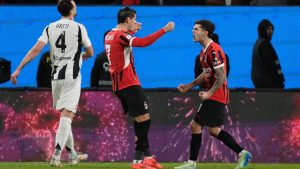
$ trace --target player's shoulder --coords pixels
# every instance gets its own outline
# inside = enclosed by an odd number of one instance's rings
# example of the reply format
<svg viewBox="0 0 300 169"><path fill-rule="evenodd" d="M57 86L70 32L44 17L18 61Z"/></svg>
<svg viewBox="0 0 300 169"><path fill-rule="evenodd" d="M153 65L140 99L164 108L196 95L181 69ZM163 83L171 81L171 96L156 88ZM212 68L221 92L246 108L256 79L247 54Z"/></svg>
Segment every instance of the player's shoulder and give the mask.
<svg viewBox="0 0 300 169"><path fill-rule="evenodd" d="M55 27L55 24L56 26L59 22L59 20L52 22L50 22L46 27L46 28L49 27L50 28L51 27Z"/></svg>
<svg viewBox="0 0 300 169"><path fill-rule="evenodd" d="M115 32L116 34L125 35L125 36L128 35L132 35L130 33L124 30L114 28L113 30L112 28L112 32Z"/></svg>
<svg viewBox="0 0 300 169"><path fill-rule="evenodd" d="M114 38L118 33L119 32L114 29L113 29L107 33L105 37L105 40L113 40Z"/></svg>
<svg viewBox="0 0 300 169"><path fill-rule="evenodd" d="M212 42L211 44L211 48L209 48L213 51L222 51L222 47L217 43L216 42Z"/></svg>
<svg viewBox="0 0 300 169"><path fill-rule="evenodd" d="M119 37L125 38L129 40L130 39L133 37L131 34L123 30L119 29L112 29L111 33L112 32L113 35L114 33L114 36Z"/></svg>
<svg viewBox="0 0 300 169"><path fill-rule="evenodd" d="M212 49L216 49L220 48L220 45L218 43L214 42L212 42L211 45Z"/></svg>
<svg viewBox="0 0 300 169"><path fill-rule="evenodd" d="M113 29L110 31L114 34L116 34L120 35L125 34L125 31L124 30L113 28L115 29Z"/></svg>
<svg viewBox="0 0 300 169"><path fill-rule="evenodd" d="M75 21L72 21L73 23L81 27L85 27L83 24Z"/></svg>
<svg viewBox="0 0 300 169"><path fill-rule="evenodd" d="M78 27L82 30L86 30L86 26L85 28L84 24L77 22L73 20L72 19L70 23L75 27Z"/></svg>

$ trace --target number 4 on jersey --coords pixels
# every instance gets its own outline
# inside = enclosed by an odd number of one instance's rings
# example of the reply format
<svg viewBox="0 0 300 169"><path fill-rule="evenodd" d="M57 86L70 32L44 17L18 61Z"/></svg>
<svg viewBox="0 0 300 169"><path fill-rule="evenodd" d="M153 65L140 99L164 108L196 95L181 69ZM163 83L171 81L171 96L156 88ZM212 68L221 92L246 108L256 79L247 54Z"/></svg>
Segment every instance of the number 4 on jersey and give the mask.
<svg viewBox="0 0 300 169"><path fill-rule="evenodd" d="M64 53L65 52L65 48L67 47L65 44L65 31L64 31L59 35L58 39L57 39L55 44L57 48L61 48L61 53Z"/></svg>

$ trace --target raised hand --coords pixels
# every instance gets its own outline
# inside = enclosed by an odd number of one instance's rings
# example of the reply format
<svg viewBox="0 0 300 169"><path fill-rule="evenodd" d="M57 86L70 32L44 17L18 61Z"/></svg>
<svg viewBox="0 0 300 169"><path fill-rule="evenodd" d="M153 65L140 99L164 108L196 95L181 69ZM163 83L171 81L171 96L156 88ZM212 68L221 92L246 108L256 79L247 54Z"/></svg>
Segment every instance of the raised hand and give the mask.
<svg viewBox="0 0 300 169"><path fill-rule="evenodd" d="M175 27L175 23L173 22L169 22L164 26L163 30L164 28L165 32L169 32L173 31Z"/></svg>

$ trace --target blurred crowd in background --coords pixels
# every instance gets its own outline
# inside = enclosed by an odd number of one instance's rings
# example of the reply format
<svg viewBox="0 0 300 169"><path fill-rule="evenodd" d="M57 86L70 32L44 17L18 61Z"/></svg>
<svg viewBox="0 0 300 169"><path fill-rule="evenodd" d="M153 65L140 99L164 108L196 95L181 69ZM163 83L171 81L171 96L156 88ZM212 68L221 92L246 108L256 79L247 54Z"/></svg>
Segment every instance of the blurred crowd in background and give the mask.
<svg viewBox="0 0 300 169"><path fill-rule="evenodd" d="M295 5L300 5L300 0L76 0L77 4L84 4L89 5L87 4L100 5L159 5L157 6L164 5L218 5L223 5L250 6L274 6ZM6 5L13 4L56 4L56 1L52 0L0 0L0 4L8 4Z"/></svg>
<svg viewBox="0 0 300 169"><path fill-rule="evenodd" d="M273 24L268 20L262 20L258 27L258 33L259 37L255 43L254 49L252 55L252 66L251 77L255 88L285 88L285 78L276 52L271 43L272 34L274 30ZM77 4L90 5L119 5L128 6L133 5L172 6L176 5L181 6L189 6L195 5L204 6L206 5L211 6L215 5L232 6L281 6L300 5L300 0L75 0ZM95 62L90 75L90 87L94 87L111 88L111 81L108 69L109 67L108 61L104 51L102 51L96 55ZM51 87L51 64L49 52L47 51L42 56L39 63L36 79L38 87ZM0 0L0 5L40 5L38 4L47 5L56 5L57 0ZM199 54L195 60L195 66L194 68L195 78L200 74L202 69L199 63ZM0 83L9 80L9 73L5 73L6 76L1 81L1 70L0 72ZM218 35L216 35L217 39L212 39L218 43ZM229 58L226 56L228 62L227 68L229 68ZM8 61L2 61L3 64L10 62ZM266 33L271 30L270 35ZM7 69L8 71L10 68L10 63ZM227 71L229 74L229 69Z"/></svg>

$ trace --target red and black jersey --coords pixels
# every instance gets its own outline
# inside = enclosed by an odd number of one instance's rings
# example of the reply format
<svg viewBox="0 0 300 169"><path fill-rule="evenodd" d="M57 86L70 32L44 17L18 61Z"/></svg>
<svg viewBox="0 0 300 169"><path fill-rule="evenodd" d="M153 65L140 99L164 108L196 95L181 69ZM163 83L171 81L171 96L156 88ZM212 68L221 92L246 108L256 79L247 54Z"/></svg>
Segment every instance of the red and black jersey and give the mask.
<svg viewBox="0 0 300 169"><path fill-rule="evenodd" d="M118 29L114 29L108 33L105 37L105 44L106 54L108 58L109 62L109 68L111 76L112 82L113 91L117 91L126 88L126 87L140 85L140 82L135 70L134 65L134 60L132 50L132 46L139 47L143 47L147 46L151 44L166 32L162 29L144 38L140 38L134 37L129 33L123 30Z"/></svg>
<svg viewBox="0 0 300 169"><path fill-rule="evenodd" d="M215 74L215 69L219 68L223 68L223 69L226 75L226 58L224 53L221 47L216 43L212 41L211 42L206 48L201 51L200 56L200 63L203 69L203 72L205 72L209 73L209 75L205 77L205 82L203 86L204 87L206 91L210 90L216 81ZM215 92L215 93L208 99L217 101L226 104L230 103L229 102L229 91L227 85L227 80L225 80L222 86L218 89Z"/></svg>

